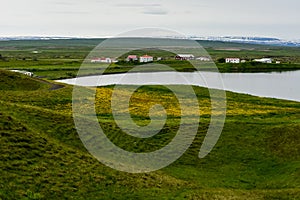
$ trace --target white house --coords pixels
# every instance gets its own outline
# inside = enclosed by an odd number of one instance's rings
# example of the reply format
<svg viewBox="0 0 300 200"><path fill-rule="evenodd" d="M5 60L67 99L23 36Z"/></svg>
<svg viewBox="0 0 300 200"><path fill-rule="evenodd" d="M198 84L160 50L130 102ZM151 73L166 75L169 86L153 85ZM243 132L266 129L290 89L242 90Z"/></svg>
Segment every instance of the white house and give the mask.
<svg viewBox="0 0 300 200"><path fill-rule="evenodd" d="M225 61L227 63L240 63L240 58L226 58Z"/></svg>
<svg viewBox="0 0 300 200"><path fill-rule="evenodd" d="M195 56L191 54L180 54L176 55L175 59L178 60L191 60L195 59Z"/></svg>
<svg viewBox="0 0 300 200"><path fill-rule="evenodd" d="M141 56L139 60L140 60L141 64L142 63L152 62L153 61L153 57L148 55L145 55Z"/></svg>
<svg viewBox="0 0 300 200"><path fill-rule="evenodd" d="M270 58L264 58L260 59L255 59L252 61L256 62L267 63L272 63L272 59Z"/></svg>
<svg viewBox="0 0 300 200"><path fill-rule="evenodd" d="M212 60L208 57L197 57L196 60L207 62Z"/></svg>
<svg viewBox="0 0 300 200"><path fill-rule="evenodd" d="M33 77L34 74L31 72L19 70L10 70L10 71L23 74L28 76Z"/></svg>
<svg viewBox="0 0 300 200"><path fill-rule="evenodd" d="M92 60L91 58L91 63L110 63L114 62L113 59L109 58L93 58Z"/></svg>

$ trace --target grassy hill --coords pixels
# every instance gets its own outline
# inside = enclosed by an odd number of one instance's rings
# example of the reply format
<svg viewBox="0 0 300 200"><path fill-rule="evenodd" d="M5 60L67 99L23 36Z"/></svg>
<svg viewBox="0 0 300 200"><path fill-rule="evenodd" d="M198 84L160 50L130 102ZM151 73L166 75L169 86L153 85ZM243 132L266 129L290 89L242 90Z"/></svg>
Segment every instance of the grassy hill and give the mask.
<svg viewBox="0 0 300 200"><path fill-rule="evenodd" d="M212 152L202 160L198 158L199 149L207 129L209 121L209 99L207 90L199 87L194 88L198 96L203 114L198 133L191 147L180 159L166 168L156 172L140 174L132 174L116 171L105 166L92 157L83 146L77 134L72 117L72 87L68 86L55 90L51 90L51 84L11 72L0 70L0 145L0 199L153 199L300 199L300 103L273 99L261 98L227 92L228 110L225 126L220 139ZM114 87L100 87L96 97L102 99L98 112L99 122L104 129L109 130L108 135L115 143L131 151L142 151L146 149L147 142L158 147L163 146L168 139L140 140L138 146L131 146L134 140L125 140L118 135L123 134L117 127L109 110L109 99ZM147 110L147 106L140 105L139 102L147 102L147 96L150 90L151 95L158 98L163 94L166 100L173 99L172 95L162 87L149 86L140 89L133 98L132 105ZM179 127L171 121L176 119L176 110L168 126L164 127L164 131L173 133ZM134 113L136 122L142 124L148 120L147 116L143 111ZM169 110L176 109L175 103Z"/></svg>
<svg viewBox="0 0 300 200"><path fill-rule="evenodd" d="M22 75L17 73L14 73L6 71L1 70L0 77L0 91L32 91L37 90L43 87L43 85L41 82L35 81L27 76Z"/></svg>

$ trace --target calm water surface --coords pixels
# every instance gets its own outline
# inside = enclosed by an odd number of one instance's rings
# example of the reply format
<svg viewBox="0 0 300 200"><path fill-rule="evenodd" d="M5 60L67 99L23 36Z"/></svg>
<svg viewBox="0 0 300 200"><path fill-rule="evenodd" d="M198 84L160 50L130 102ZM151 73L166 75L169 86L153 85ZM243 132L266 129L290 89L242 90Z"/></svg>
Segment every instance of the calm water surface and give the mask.
<svg viewBox="0 0 300 200"><path fill-rule="evenodd" d="M190 73L174 72L162 72L140 73L114 74L110 75L92 76L61 80L57 81L67 84L85 86L102 86L118 84L139 85L169 85L167 84L194 85L218 89L223 89L234 92L249 94L257 96L291 100L300 102L300 70L298 71L284 72L280 73L276 72L268 73L226 73L204 72L194 72Z"/></svg>

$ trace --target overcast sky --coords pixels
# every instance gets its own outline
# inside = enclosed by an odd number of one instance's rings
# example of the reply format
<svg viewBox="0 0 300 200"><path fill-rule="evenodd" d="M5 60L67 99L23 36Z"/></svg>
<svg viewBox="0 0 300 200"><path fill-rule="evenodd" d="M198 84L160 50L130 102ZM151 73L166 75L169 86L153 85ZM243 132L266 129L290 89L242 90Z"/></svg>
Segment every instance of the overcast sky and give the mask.
<svg viewBox="0 0 300 200"><path fill-rule="evenodd" d="M71 36L92 37L111 36L137 28L154 27L171 29L187 35L208 36L259 36L276 37L284 39L300 39L300 0L202 0L134 0L130 0L126 1L122 0L76 0L9 0L1 2L0 23L0 36Z"/></svg>

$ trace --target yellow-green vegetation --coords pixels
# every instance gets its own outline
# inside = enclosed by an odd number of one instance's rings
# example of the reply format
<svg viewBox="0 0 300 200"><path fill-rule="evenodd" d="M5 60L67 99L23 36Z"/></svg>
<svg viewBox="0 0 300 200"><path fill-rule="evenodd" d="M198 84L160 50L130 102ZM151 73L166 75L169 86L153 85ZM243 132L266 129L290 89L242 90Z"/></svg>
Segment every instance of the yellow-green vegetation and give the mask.
<svg viewBox="0 0 300 200"><path fill-rule="evenodd" d="M256 97L227 92L228 112L223 132L217 144L211 153L203 159L198 158L199 149L208 127L210 116L210 101L207 89L194 87L199 101L201 116L197 136L188 151L178 160L171 165L159 171L145 174L132 174L116 171L105 166L92 157L83 146L77 134L72 117L72 87L67 85L63 88L53 89L53 82L42 82L38 79L6 71L0 69L0 175L0 199L7 199L300 199L300 193L300 103L296 102ZM149 121L148 110L153 104L161 102L165 105L168 115L167 123L159 134L152 138L139 140L125 135L117 126L113 120L110 107L110 99L114 86L97 88L96 101L97 114L100 124L110 139L124 149L135 152L151 151L165 145L176 133L180 116L178 105L173 93L162 86L144 86L138 89L131 98L130 105L131 114L136 123L146 125ZM117 91L121 96L129 91L124 90Z"/></svg>

